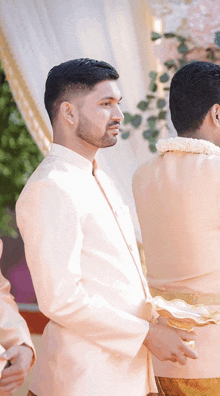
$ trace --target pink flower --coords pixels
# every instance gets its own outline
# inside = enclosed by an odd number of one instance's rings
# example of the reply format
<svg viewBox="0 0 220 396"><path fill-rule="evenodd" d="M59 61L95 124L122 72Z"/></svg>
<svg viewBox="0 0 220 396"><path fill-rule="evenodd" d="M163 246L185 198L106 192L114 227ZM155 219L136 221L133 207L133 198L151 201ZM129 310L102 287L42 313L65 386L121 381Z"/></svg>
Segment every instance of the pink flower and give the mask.
<svg viewBox="0 0 220 396"><path fill-rule="evenodd" d="M187 19L189 30L190 35L196 42L200 46L206 46L213 45L214 43L215 32L220 29L220 4L218 1L208 0L195 0L188 8Z"/></svg>

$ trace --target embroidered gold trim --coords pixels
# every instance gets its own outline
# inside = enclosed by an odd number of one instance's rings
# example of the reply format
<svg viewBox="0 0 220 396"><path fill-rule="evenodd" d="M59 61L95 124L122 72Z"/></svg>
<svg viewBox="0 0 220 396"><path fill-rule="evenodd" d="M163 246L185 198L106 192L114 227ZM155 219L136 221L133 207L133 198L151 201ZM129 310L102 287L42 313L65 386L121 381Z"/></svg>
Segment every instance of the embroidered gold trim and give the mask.
<svg viewBox="0 0 220 396"><path fill-rule="evenodd" d="M52 137L50 132L45 123L29 90L27 86L12 54L9 45L1 27L0 28L0 57L2 61L2 66L5 72L7 80L8 81L15 101L20 111L28 129L31 135L41 151L45 156L48 154L50 146L52 142Z"/></svg>

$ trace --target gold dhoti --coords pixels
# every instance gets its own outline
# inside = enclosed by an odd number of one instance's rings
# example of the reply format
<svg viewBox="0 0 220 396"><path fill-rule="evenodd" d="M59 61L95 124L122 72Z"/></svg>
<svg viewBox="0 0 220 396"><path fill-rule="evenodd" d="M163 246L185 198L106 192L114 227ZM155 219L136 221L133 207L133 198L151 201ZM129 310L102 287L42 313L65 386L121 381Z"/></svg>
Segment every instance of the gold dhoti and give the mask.
<svg viewBox="0 0 220 396"><path fill-rule="evenodd" d="M207 378L197 379L182 379L170 378L156 377L156 381L159 393L159 396L220 396L220 378L211 378L205 379Z"/></svg>

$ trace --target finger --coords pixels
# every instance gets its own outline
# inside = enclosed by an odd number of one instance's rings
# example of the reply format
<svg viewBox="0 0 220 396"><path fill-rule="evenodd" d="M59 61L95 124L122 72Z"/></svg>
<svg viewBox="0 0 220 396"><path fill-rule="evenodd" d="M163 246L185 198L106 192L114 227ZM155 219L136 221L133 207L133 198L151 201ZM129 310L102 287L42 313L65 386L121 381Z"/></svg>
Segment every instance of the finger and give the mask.
<svg viewBox="0 0 220 396"><path fill-rule="evenodd" d="M0 356L1 357L7 360L10 360L17 356L18 352L18 347L12 347L10 348L2 354Z"/></svg>
<svg viewBox="0 0 220 396"><path fill-rule="evenodd" d="M180 351L187 357L191 358L192 359L197 359L198 357L199 356L197 351L192 349L188 345L183 342L183 343L180 347Z"/></svg>
<svg viewBox="0 0 220 396"><path fill-rule="evenodd" d="M15 382L11 384L0 388L4 393L9 394L13 394L23 383L19 381L17 382Z"/></svg>
<svg viewBox="0 0 220 396"><path fill-rule="evenodd" d="M180 352L177 354L176 353L176 358L177 362L181 364L181 365L185 365L187 363L187 359L185 355Z"/></svg>
<svg viewBox="0 0 220 396"><path fill-rule="evenodd" d="M25 376L23 375L18 375L14 376L5 378L2 379L1 377L0 382L0 389L3 385L4 386L8 385L14 382L21 381L21 382L25 380Z"/></svg>
<svg viewBox="0 0 220 396"><path fill-rule="evenodd" d="M21 375L23 374L23 370L22 370L15 365L12 365L12 366L5 368L2 372L2 374L1 379L6 378L17 375Z"/></svg>

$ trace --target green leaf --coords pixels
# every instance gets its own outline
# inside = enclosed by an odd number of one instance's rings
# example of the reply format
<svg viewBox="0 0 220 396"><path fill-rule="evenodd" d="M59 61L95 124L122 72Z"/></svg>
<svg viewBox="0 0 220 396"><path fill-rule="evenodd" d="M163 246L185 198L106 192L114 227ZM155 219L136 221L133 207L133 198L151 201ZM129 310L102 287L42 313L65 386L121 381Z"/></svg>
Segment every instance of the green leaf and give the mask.
<svg viewBox="0 0 220 396"><path fill-rule="evenodd" d="M184 54L186 54L188 51L188 47L184 44L181 43L178 47L177 49L179 53Z"/></svg>
<svg viewBox="0 0 220 396"><path fill-rule="evenodd" d="M209 60L214 61L216 60L215 54L213 50L214 49L208 49L207 51L208 55L207 53L207 59L211 59Z"/></svg>
<svg viewBox="0 0 220 396"><path fill-rule="evenodd" d="M156 130L152 132L152 137L156 139L159 135L161 133L157 130Z"/></svg>
<svg viewBox="0 0 220 396"><path fill-rule="evenodd" d="M161 38L162 37L159 33L155 32L152 31L151 34L151 40L154 41L155 41Z"/></svg>
<svg viewBox="0 0 220 396"><path fill-rule="evenodd" d="M141 125L142 119L143 118L139 115L136 115L132 118L131 123L135 128L137 128Z"/></svg>
<svg viewBox="0 0 220 396"><path fill-rule="evenodd" d="M137 106L140 110L145 111L147 110L149 103L145 101L140 101L142 102L139 102Z"/></svg>
<svg viewBox="0 0 220 396"><path fill-rule="evenodd" d="M157 106L160 110L162 108L166 105L166 101L163 99L158 99L157 104Z"/></svg>
<svg viewBox="0 0 220 396"><path fill-rule="evenodd" d="M175 64L174 60L171 59L165 62L164 63L165 66L169 69L175 65Z"/></svg>
<svg viewBox="0 0 220 396"><path fill-rule="evenodd" d="M130 114L126 112L124 113L122 114L124 114L124 118L123 123L126 124L130 123L132 119L132 118L131 114Z"/></svg>
<svg viewBox="0 0 220 396"><path fill-rule="evenodd" d="M157 119L157 117L155 116L151 116L146 120L149 121L154 121L154 123Z"/></svg>
<svg viewBox="0 0 220 396"><path fill-rule="evenodd" d="M166 119L167 111L161 111L158 116L158 118L159 120Z"/></svg>
<svg viewBox="0 0 220 396"><path fill-rule="evenodd" d="M176 36L179 42L183 44L185 44L186 38L180 35L179 35L177 36Z"/></svg>
<svg viewBox="0 0 220 396"><path fill-rule="evenodd" d="M157 90L157 85L152 81L150 84L149 88L151 91L152 92L156 92Z"/></svg>
<svg viewBox="0 0 220 396"><path fill-rule="evenodd" d="M152 116L148 118L147 121L149 126L152 132L153 131L155 130L155 127L157 119L155 116Z"/></svg>
<svg viewBox="0 0 220 396"><path fill-rule="evenodd" d="M125 140L130 136L130 131L126 131L128 132L124 132L121 134L121 138Z"/></svg>
<svg viewBox="0 0 220 396"><path fill-rule="evenodd" d="M155 96L153 95L146 95L146 98L149 100L151 100L155 98Z"/></svg>
<svg viewBox="0 0 220 396"><path fill-rule="evenodd" d="M156 139L151 135L148 139L148 140L150 143L154 143L155 144L156 143Z"/></svg>
<svg viewBox="0 0 220 396"><path fill-rule="evenodd" d="M148 129L144 131L143 134L144 139L148 140L149 138L152 134L152 133L151 129Z"/></svg>
<svg viewBox="0 0 220 396"><path fill-rule="evenodd" d="M214 42L217 47L220 47L220 31L216 31L218 32L215 32L215 37Z"/></svg>
<svg viewBox="0 0 220 396"><path fill-rule="evenodd" d="M164 36L166 38L172 38L176 37L176 34L172 33L165 33Z"/></svg>
<svg viewBox="0 0 220 396"><path fill-rule="evenodd" d="M155 144L156 143L151 143L150 141L149 147L150 151L154 153L155 152L157 151Z"/></svg>
<svg viewBox="0 0 220 396"><path fill-rule="evenodd" d="M166 73L162 74L160 77L160 81L164 83L167 83L165 82L169 81L169 75Z"/></svg>
<svg viewBox="0 0 220 396"><path fill-rule="evenodd" d="M153 82L156 80L157 76L158 73L154 71L151 71L149 74L149 75Z"/></svg>

